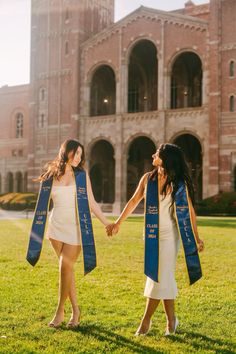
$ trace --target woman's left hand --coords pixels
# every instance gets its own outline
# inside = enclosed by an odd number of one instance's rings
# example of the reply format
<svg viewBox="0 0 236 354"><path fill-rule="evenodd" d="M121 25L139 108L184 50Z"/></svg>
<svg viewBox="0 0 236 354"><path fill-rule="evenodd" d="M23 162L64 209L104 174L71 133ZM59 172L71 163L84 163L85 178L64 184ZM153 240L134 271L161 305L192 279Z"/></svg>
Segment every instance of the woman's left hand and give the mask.
<svg viewBox="0 0 236 354"><path fill-rule="evenodd" d="M107 236L111 237L112 236L112 232L114 224L113 222L112 224L110 224L106 225L106 230Z"/></svg>
<svg viewBox="0 0 236 354"><path fill-rule="evenodd" d="M198 247L198 251L201 252L204 250L204 241L200 239L197 240Z"/></svg>
<svg viewBox="0 0 236 354"><path fill-rule="evenodd" d="M107 236L111 237L115 235L119 230L119 225L116 223L112 223L114 224L110 224L106 226L106 228Z"/></svg>

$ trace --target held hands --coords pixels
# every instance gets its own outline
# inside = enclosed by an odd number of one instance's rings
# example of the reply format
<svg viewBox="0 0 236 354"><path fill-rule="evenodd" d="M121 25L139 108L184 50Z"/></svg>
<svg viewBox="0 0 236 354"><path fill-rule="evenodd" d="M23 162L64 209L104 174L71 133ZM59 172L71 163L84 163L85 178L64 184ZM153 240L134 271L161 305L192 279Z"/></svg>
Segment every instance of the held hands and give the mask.
<svg viewBox="0 0 236 354"><path fill-rule="evenodd" d="M110 224L106 226L106 230L107 236L111 237L118 233L119 229L119 225L117 223L114 223Z"/></svg>

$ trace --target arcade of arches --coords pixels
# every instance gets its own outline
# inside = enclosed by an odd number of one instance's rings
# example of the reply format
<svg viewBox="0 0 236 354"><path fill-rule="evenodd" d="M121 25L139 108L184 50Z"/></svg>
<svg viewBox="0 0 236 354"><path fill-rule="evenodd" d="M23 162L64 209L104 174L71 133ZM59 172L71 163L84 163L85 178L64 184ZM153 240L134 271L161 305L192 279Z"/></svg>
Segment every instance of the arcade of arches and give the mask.
<svg viewBox="0 0 236 354"><path fill-rule="evenodd" d="M113 204L115 201L115 152L111 143L106 140L99 140L94 144L90 150L89 163L89 171L94 194L96 201L103 204ZM149 137L143 136L138 136L131 141L124 156L127 163L126 172L126 193L124 199L127 200L132 196L142 175L146 172L152 170L152 155L156 150L155 144ZM190 167L191 176L194 184L196 201L202 200L202 149L199 140L194 136L190 134L181 134L172 141L182 148L185 154L188 163ZM14 173L8 172L5 180L0 174L0 193L7 192L27 192L27 173L18 172ZM236 166L234 172L234 184L236 190Z"/></svg>
<svg viewBox="0 0 236 354"><path fill-rule="evenodd" d="M91 181L95 198L97 202L105 204L111 204L115 202L115 166L114 149L110 142L103 140L98 140L92 147L90 151L89 164L89 169ZM140 136L133 139L129 144L126 155L124 155L127 162L126 197L127 201L133 194L137 186L140 179L145 172L152 170L152 155L156 150L155 143L148 137L144 136ZM201 145L197 138L190 134L183 134L175 138L173 142L182 148L185 154L186 159L189 166L191 175L194 185L196 202L202 199L202 150Z"/></svg>
<svg viewBox="0 0 236 354"><path fill-rule="evenodd" d="M15 173L9 172L8 172L5 178L5 186L3 176L0 175L0 194L4 192L4 193L19 192L26 192L27 190L27 172L23 173L19 171Z"/></svg>
<svg viewBox="0 0 236 354"><path fill-rule="evenodd" d="M158 61L157 57L158 55L156 46L149 40L144 39L137 42L132 49L129 56L128 67L128 82L127 113L150 111L156 111L158 108ZM202 83L203 72L202 63L200 57L195 53L187 51L178 55L172 65L170 72L170 109L175 109L193 107L200 107L202 104L202 91L203 81ZM93 74L90 85L90 116L112 115L116 113L116 76L114 70L108 65L100 65Z"/></svg>

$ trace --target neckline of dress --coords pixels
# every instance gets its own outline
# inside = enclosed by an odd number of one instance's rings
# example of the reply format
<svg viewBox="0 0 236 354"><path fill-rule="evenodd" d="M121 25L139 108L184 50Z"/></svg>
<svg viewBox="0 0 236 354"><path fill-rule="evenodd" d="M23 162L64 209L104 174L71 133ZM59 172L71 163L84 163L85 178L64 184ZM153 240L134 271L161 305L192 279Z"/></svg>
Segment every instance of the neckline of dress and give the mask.
<svg viewBox="0 0 236 354"><path fill-rule="evenodd" d="M53 187L74 187L74 183L72 186L72 184L70 185L64 185L60 186L56 185L57 186L53 185Z"/></svg>

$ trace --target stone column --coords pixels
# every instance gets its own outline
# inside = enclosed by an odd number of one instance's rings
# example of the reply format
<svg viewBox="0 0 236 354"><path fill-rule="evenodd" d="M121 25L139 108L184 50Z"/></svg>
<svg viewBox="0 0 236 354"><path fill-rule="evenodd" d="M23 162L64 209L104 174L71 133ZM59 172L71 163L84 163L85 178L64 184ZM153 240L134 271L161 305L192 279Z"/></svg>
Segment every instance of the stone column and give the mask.
<svg viewBox="0 0 236 354"><path fill-rule="evenodd" d="M2 180L2 192L4 193L8 193L8 187L7 174L4 174Z"/></svg>
<svg viewBox="0 0 236 354"><path fill-rule="evenodd" d="M15 173L13 173L13 192L18 192L17 187L17 174Z"/></svg>
<svg viewBox="0 0 236 354"><path fill-rule="evenodd" d="M116 135L117 137L115 149L115 157L114 155L115 161L115 200L113 206L113 213L117 215L119 215L122 207L121 205L122 193L122 181L123 183L122 176L122 162L123 158L122 153L122 142L121 138L122 132L122 127L121 116L117 115L116 124Z"/></svg>
<svg viewBox="0 0 236 354"><path fill-rule="evenodd" d="M123 55L122 30L120 28L119 39L119 55L120 59L119 66L119 73L117 78L116 95L116 134L115 157L115 201L113 205L113 213L118 215L121 211L124 203L124 194L123 187L126 183L126 179L124 175L123 166L124 159L126 159L126 156L123 156L123 115L127 112L128 108L128 64L125 57Z"/></svg>
<svg viewBox="0 0 236 354"><path fill-rule="evenodd" d="M220 75L220 65L221 55L220 48L221 42L220 21L221 11L220 7L221 2L219 0L215 0L210 2L210 14L211 14L209 26L209 68L210 76L209 99L209 187L208 196L213 195L219 193L219 113L221 110L221 96L220 88L221 84Z"/></svg>
<svg viewBox="0 0 236 354"><path fill-rule="evenodd" d="M163 110L166 105L165 100L165 93L164 86L165 88L164 73L164 23L162 20L161 27L161 40L159 48L159 53L157 53L158 65L158 102L157 100L158 111Z"/></svg>

